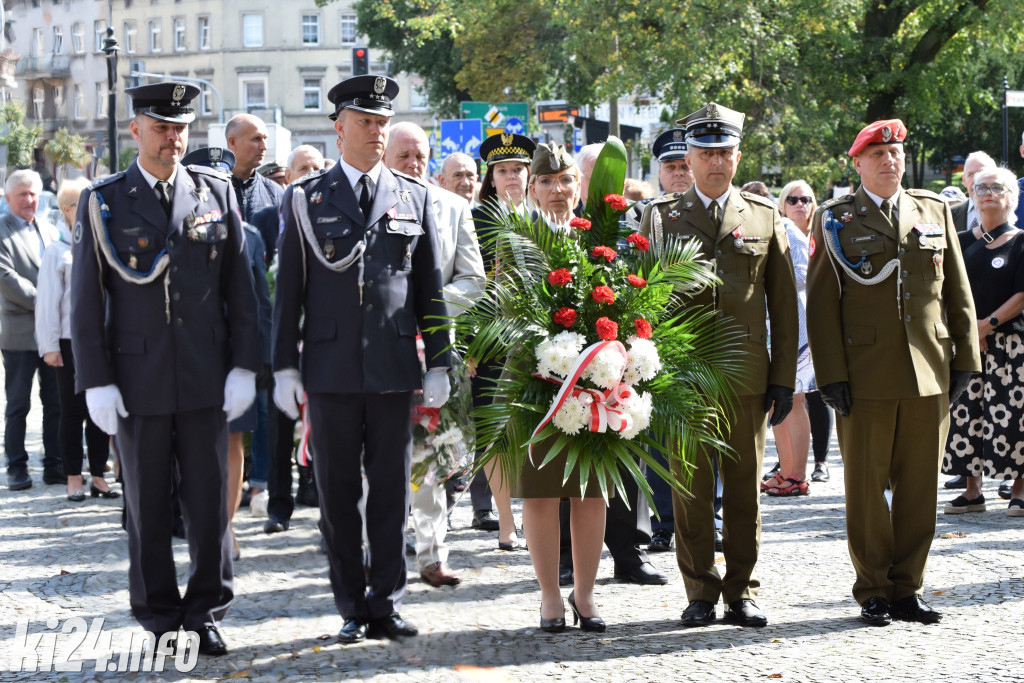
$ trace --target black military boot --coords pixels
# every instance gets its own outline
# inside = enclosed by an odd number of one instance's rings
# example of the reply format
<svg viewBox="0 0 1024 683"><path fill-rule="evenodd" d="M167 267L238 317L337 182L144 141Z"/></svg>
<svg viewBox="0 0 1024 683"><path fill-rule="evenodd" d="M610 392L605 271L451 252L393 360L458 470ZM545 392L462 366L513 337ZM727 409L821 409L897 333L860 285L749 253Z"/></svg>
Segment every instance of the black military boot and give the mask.
<svg viewBox="0 0 1024 683"><path fill-rule="evenodd" d="M306 467L298 465L298 487L296 497L296 503L312 507L318 507L319 503L318 498L314 475L312 467Z"/></svg>

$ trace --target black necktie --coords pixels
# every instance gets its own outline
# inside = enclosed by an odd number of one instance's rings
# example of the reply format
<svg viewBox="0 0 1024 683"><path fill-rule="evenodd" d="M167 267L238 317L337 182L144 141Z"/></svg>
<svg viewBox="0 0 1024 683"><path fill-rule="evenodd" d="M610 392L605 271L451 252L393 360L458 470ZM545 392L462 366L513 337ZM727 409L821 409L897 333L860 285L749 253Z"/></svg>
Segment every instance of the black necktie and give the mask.
<svg viewBox="0 0 1024 683"><path fill-rule="evenodd" d="M717 201L711 201L710 210L711 219L716 230L720 229L722 224L721 211L720 213L721 207Z"/></svg>
<svg viewBox="0 0 1024 683"><path fill-rule="evenodd" d="M169 182L161 180L156 182L156 185L161 205L167 215L170 215L171 207L171 198L170 200L171 190Z"/></svg>
<svg viewBox="0 0 1024 683"><path fill-rule="evenodd" d="M362 188L359 201L360 207L365 219L368 219L371 205L370 184L370 180L368 175L364 174L361 179Z"/></svg>

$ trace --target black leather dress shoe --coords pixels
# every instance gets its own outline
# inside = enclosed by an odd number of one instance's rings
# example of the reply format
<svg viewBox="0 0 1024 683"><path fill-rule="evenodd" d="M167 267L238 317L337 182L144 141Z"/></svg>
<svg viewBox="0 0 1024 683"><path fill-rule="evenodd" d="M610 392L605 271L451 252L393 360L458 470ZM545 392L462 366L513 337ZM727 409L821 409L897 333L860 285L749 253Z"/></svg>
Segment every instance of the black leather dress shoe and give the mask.
<svg viewBox="0 0 1024 683"><path fill-rule="evenodd" d="M15 491L25 490L32 487L32 480L25 469L18 469L13 471L8 471L8 490Z"/></svg>
<svg viewBox="0 0 1024 683"><path fill-rule="evenodd" d="M668 552L671 548L673 533L668 530L661 529L653 532L651 540L648 546L648 552Z"/></svg>
<svg viewBox="0 0 1024 683"><path fill-rule="evenodd" d="M936 624L943 618L941 614L927 605L919 595L912 596L891 602L889 610L892 618L901 621L911 621L926 624Z"/></svg>
<svg viewBox="0 0 1024 683"><path fill-rule="evenodd" d="M873 626L883 626L887 625L891 622L890 613L890 606L887 599L879 597L870 597L862 605L860 615L861 620Z"/></svg>
<svg viewBox="0 0 1024 683"><path fill-rule="evenodd" d="M574 584L574 573L572 567L559 566L559 586L564 587L569 586Z"/></svg>
<svg viewBox="0 0 1024 683"><path fill-rule="evenodd" d="M690 602L681 615L682 625L688 627L697 627L709 625L716 619L715 609L715 605L709 601L699 600L695 600Z"/></svg>
<svg viewBox="0 0 1024 683"><path fill-rule="evenodd" d="M415 636L419 633L416 627L402 619L399 613L396 612L386 617L370 619L365 637L377 639L387 638L392 639Z"/></svg>
<svg viewBox="0 0 1024 683"><path fill-rule="evenodd" d="M366 639L367 631L366 622L360 619L346 619L342 628L338 634L338 641L348 644L360 642Z"/></svg>
<svg viewBox="0 0 1024 683"><path fill-rule="evenodd" d="M967 477L964 475L958 475L944 482L944 488L949 489L965 489L967 486Z"/></svg>
<svg viewBox="0 0 1024 683"><path fill-rule="evenodd" d="M816 462L810 479L815 482L828 482L830 479L830 475L827 463L823 462Z"/></svg>
<svg viewBox="0 0 1024 683"><path fill-rule="evenodd" d="M644 585L663 585L668 583L668 577L656 571L650 562L643 562L642 564L627 570L615 570L614 577L619 580L629 583Z"/></svg>
<svg viewBox="0 0 1024 683"><path fill-rule="evenodd" d="M747 627L763 627L768 624L768 620L752 599L741 599L729 603L725 611L724 616L725 621Z"/></svg>
<svg viewBox="0 0 1024 683"><path fill-rule="evenodd" d="M471 523L471 527L475 529L487 531L499 531L499 520L491 510L476 510Z"/></svg>
<svg viewBox="0 0 1024 683"><path fill-rule="evenodd" d="M289 530L290 526L290 520L282 520L273 515L271 515L265 523L263 529L266 534L269 534L283 532Z"/></svg>
<svg viewBox="0 0 1024 683"><path fill-rule="evenodd" d="M67 484L67 477L61 469L45 469L42 478L44 484L48 485Z"/></svg>
<svg viewBox="0 0 1024 683"><path fill-rule="evenodd" d="M220 656L227 653L227 647L218 630L215 626L204 626L197 631L199 638L199 653L212 656Z"/></svg>

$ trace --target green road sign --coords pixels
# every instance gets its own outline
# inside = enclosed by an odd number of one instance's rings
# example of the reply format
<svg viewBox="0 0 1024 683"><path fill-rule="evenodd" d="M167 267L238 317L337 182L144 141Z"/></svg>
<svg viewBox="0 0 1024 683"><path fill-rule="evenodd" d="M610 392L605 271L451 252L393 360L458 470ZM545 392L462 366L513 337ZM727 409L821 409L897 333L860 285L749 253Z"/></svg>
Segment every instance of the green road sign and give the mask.
<svg viewBox="0 0 1024 683"><path fill-rule="evenodd" d="M483 120L487 127L503 127L506 120L510 118L517 118L521 121L526 121L529 117L529 105L524 102L494 104L487 102L461 102L460 107L462 118L467 119L477 118Z"/></svg>

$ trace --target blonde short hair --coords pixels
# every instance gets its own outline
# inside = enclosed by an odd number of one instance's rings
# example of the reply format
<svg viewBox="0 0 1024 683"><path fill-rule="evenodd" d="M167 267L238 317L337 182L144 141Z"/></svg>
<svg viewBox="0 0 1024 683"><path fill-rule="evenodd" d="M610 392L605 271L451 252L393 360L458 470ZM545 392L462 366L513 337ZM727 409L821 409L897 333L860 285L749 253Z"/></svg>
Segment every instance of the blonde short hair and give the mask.
<svg viewBox="0 0 1024 683"><path fill-rule="evenodd" d="M77 203L82 192L89 186L89 182L87 178L81 177L79 178L69 179L62 181L56 195L59 208L66 208Z"/></svg>

